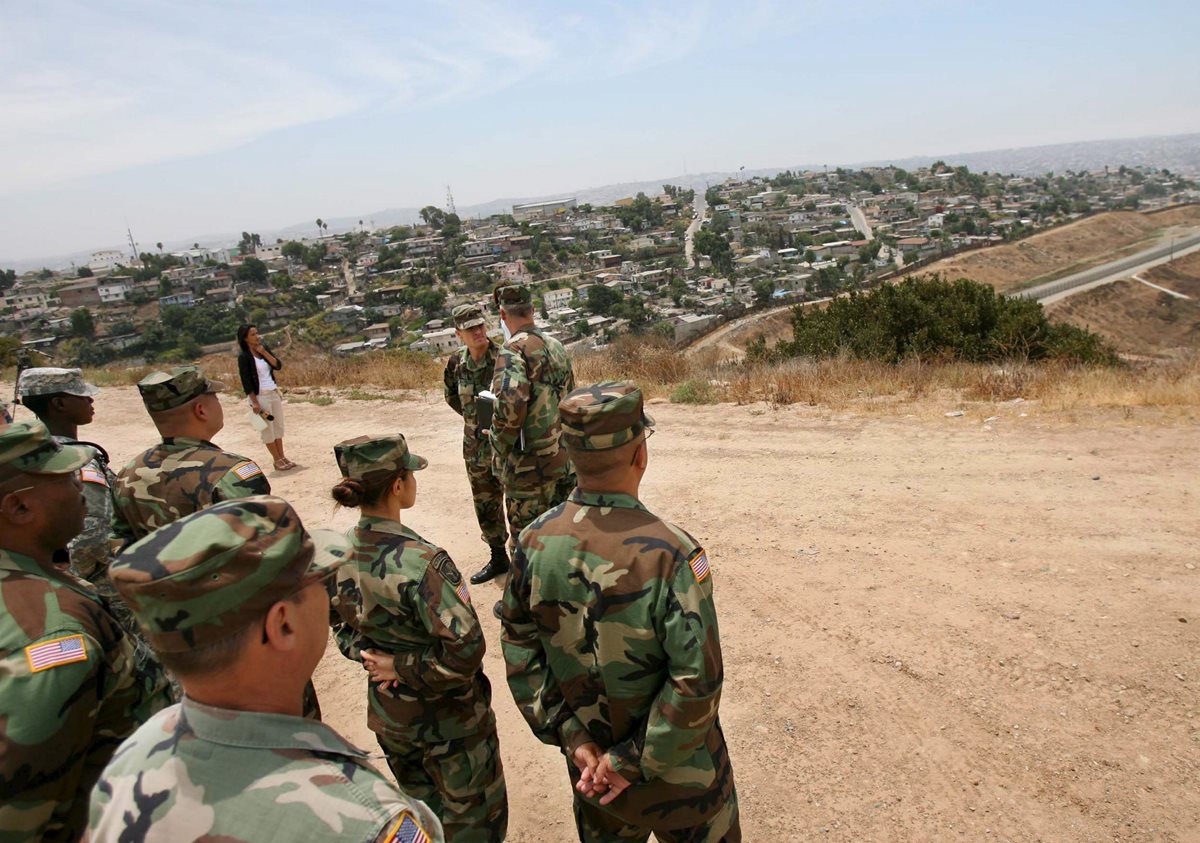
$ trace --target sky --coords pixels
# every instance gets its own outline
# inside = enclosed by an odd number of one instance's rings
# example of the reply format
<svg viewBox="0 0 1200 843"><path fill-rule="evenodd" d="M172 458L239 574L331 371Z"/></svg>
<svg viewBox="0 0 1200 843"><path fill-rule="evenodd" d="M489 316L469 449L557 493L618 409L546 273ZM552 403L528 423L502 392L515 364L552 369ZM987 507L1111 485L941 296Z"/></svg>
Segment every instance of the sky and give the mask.
<svg viewBox="0 0 1200 843"><path fill-rule="evenodd" d="M0 0L0 264L122 244L129 225L142 247L223 232L270 230L321 218L364 217L380 209L445 203L447 184L459 206L689 173L858 161L1200 131L1199 4L1192 2L969 2L940 0L607 2L323 2L79 2Z"/></svg>

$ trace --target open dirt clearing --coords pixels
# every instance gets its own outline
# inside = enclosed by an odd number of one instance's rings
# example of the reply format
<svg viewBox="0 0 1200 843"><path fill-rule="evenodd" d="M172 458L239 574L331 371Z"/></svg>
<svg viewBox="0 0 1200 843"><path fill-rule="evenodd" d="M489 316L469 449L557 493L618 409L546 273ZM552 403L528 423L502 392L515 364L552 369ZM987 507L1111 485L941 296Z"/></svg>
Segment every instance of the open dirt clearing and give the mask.
<svg viewBox="0 0 1200 843"><path fill-rule="evenodd" d="M1139 276L1158 286L1191 297L1184 300L1130 278L1092 289L1047 305L1047 316L1056 321L1066 321L1101 334L1120 351L1141 356L1168 357L1200 351L1200 253L1195 253L1143 273Z"/></svg>
<svg viewBox="0 0 1200 843"><path fill-rule="evenodd" d="M1131 211L1099 214L1011 244L984 249L945 259L918 270L920 274L940 272L952 278L963 277L991 285L1001 291L1013 289L1035 279L1046 280L1116 259L1139 244L1147 245L1169 235L1172 231L1193 230L1200 224L1200 206L1187 206L1157 214L1149 215Z"/></svg>
<svg viewBox="0 0 1200 843"><path fill-rule="evenodd" d="M694 532L713 561L727 677L722 705L748 841L835 840L1196 840L1200 821L1200 521L1200 458L1195 421L1141 427L1083 414L1079 423L1021 415L1021 404L1006 406L989 425L981 417L867 419L805 407L657 405L650 409L660 423L642 496L653 510ZM469 501L457 417L431 392L404 402L338 400L333 406L287 405L288 452L304 469L270 477L277 492L294 502L309 526L351 527L353 512L334 512L327 490L335 478L332 445L355 434L401 430L429 461L409 523L445 546L464 571L485 560ZM533 739L507 693L492 605L499 591L492 585L472 589L490 644L485 667L493 683L512 809L510 841L574 841L566 778L556 752ZM331 647L315 678L327 720L362 746L375 746L365 725L364 674ZM96 398L97 422L84 431L122 463L155 439L133 388L111 388ZM230 399L221 445L254 457L265 456L238 403Z"/></svg>

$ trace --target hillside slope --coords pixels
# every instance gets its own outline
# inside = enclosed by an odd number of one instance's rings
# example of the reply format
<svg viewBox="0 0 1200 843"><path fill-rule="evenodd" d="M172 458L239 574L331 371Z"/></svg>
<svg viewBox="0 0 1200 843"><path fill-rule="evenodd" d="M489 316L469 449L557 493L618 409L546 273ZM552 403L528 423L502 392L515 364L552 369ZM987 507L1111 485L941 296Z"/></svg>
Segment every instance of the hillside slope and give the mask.
<svg viewBox="0 0 1200 843"><path fill-rule="evenodd" d="M994 286L997 290L1005 291L1024 286L1035 279L1046 280L1116 259L1140 246L1144 248L1173 232L1200 227L1200 206L1189 206L1155 214L1146 214L1135 212L1115 212L1100 214L1016 242L951 257L917 270L921 273L943 273L952 278L963 277Z"/></svg>
<svg viewBox="0 0 1200 843"><path fill-rule="evenodd" d="M1069 322L1101 334L1120 351L1140 356L1171 357L1200 350L1200 253L1193 254L1143 273L1140 277L1159 286L1192 297L1181 299L1131 279L1124 280L1082 292L1048 305L1047 314L1052 320Z"/></svg>

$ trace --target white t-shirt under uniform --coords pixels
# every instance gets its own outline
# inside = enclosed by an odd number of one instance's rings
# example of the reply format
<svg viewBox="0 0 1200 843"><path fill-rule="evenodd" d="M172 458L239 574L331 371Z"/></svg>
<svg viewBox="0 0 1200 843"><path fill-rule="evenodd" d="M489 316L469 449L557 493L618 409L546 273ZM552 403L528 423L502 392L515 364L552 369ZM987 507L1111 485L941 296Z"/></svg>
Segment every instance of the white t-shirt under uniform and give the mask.
<svg viewBox="0 0 1200 843"><path fill-rule="evenodd" d="M263 359L258 357L254 357L255 364L259 383L259 391L263 392L277 389L277 385L273 378L271 366Z"/></svg>

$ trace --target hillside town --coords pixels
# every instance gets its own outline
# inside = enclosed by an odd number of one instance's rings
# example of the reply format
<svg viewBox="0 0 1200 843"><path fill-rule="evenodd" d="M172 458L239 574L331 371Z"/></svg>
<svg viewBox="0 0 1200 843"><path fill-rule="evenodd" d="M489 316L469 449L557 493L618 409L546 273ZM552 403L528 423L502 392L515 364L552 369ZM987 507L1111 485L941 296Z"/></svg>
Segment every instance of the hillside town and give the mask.
<svg viewBox="0 0 1200 843"><path fill-rule="evenodd" d="M239 323L254 322L265 332L286 329L295 338L341 355L394 347L441 356L460 344L447 316L460 303L477 303L494 316L490 292L498 282L529 285L542 328L569 345L600 346L622 333L650 333L680 346L750 309L792 304L864 287L955 252L1008 242L1098 211L1151 208L1200 199L1196 183L1164 169L1123 167L1029 178L977 172L940 163L916 171L888 167L779 173L772 177L730 178L705 190L666 184L659 195L636 194L602 208L565 198L512 205L510 213L464 220L452 208L425 207L419 224L375 230L361 221L353 230L331 234L322 219L314 221L312 239L268 241L244 231L239 242L173 251L137 249L96 251L86 266L24 273L0 271L0 329L11 346L38 350L63 364L187 361L230 343Z"/></svg>

